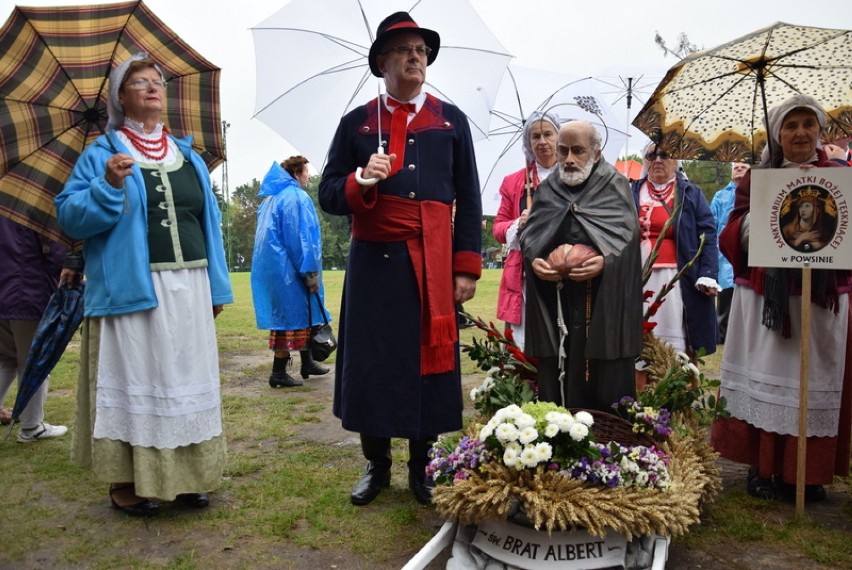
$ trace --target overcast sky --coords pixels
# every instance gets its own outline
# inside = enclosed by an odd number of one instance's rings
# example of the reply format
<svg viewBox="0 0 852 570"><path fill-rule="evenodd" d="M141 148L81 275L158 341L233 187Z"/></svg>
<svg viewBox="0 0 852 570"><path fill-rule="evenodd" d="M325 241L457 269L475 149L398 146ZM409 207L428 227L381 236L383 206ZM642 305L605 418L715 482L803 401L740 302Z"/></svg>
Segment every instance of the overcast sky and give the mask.
<svg viewBox="0 0 852 570"><path fill-rule="evenodd" d="M702 2L666 0L652 2L616 0L474 0L470 1L518 64L576 75L591 75L619 84L619 76L642 75L660 77L677 60L663 54L653 41L657 31L673 46L682 31L700 48L710 48L777 21L812 26L852 29L852 11L849 0L826 0L813 4L789 0L719 0ZM227 133L229 190L254 178L261 179L273 161L281 161L296 150L254 116L255 101L255 59L251 28L287 4L284 0L144 0L151 10L205 57L221 68L221 115L231 125ZM85 4L87 0L21 0L21 5L42 6ZM0 0L0 18L5 22L16 3L12 0ZM624 98L613 105L613 111L627 122ZM619 89L598 86L612 100L619 98ZM213 180L222 185L222 167L213 172ZM298 53L291 56L309 59L310 53ZM638 139L631 150L639 148L644 141ZM399 9L412 4L400 1ZM634 112L642 106L634 101Z"/></svg>

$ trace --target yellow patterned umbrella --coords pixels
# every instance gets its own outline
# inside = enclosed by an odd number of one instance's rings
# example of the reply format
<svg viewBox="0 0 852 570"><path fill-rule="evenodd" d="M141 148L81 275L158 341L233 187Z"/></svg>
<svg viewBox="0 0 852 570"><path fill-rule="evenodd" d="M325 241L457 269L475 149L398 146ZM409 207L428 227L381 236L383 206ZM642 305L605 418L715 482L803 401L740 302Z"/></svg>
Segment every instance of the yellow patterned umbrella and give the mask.
<svg viewBox="0 0 852 570"><path fill-rule="evenodd" d="M41 233L51 239L70 245L70 239L59 230L52 199L62 188L79 154L105 130L107 121L108 76L113 67L138 52L147 52L161 67L167 81L167 98L164 112L165 122L175 136L194 135L194 147L212 169L224 160L218 90L220 70L185 43L140 1L88 6L48 7L16 7L0 31L0 213Z"/></svg>
<svg viewBox="0 0 852 570"><path fill-rule="evenodd" d="M674 157L686 159L757 162L766 143L764 120L767 111L796 93L813 96L827 113L828 123L823 136L826 142L852 135L852 32L777 23L715 48L692 54L672 67L632 123L647 134Z"/></svg>

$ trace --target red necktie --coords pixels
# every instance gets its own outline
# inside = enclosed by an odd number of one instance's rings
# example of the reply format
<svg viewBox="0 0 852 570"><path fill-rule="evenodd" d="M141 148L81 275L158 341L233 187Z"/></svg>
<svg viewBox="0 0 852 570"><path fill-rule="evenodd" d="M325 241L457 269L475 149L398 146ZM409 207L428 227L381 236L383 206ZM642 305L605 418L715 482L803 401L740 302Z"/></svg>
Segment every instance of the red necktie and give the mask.
<svg viewBox="0 0 852 570"><path fill-rule="evenodd" d="M389 150L389 154L396 154L396 158L393 162L389 176L394 174L400 170L403 163L405 148L405 142L409 113L416 113L416 106L413 104L400 102L388 97L387 103L396 106L392 114L391 120Z"/></svg>

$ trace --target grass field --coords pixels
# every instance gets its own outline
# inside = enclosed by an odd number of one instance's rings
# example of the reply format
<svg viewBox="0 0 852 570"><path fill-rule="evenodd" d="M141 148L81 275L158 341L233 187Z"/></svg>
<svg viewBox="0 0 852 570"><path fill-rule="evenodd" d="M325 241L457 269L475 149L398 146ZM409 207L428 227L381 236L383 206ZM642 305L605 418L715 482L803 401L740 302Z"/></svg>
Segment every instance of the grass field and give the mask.
<svg viewBox="0 0 852 570"><path fill-rule="evenodd" d="M347 497L363 466L358 447L330 413L330 380L310 380L303 388L271 391L266 385L271 359L265 347L266 332L255 329L248 273L231 274L236 300L217 320L223 383L223 410L230 451L226 477L208 509L197 513L166 508L156 520L132 520L109 508L105 484L94 481L89 471L70 462L71 437L31 444L17 444L13 435L0 441L0 568L158 568L181 569L224 568L316 568L371 569L399 568L431 537L439 523L433 509L421 507L410 498L404 482L404 448L395 442L394 485L368 508L351 507ZM751 499L739 485L728 489L706 512L702 524L676 542L684 551L713 553L716 560L730 550L773 552L791 563L777 568L852 568L852 510L847 499L827 512L831 517L791 520L788 506ZM78 355L75 339L53 373L45 418L73 429ZM468 312L494 322L500 270L485 270L475 298L464 306ZM326 302L336 321L343 272L325 272ZM766 568L745 562L739 566L703 564L703 568ZM706 360L706 371L713 375L718 369L719 355ZM464 358L464 374L477 373L472 362ZM477 329L462 330L462 342L468 342Z"/></svg>

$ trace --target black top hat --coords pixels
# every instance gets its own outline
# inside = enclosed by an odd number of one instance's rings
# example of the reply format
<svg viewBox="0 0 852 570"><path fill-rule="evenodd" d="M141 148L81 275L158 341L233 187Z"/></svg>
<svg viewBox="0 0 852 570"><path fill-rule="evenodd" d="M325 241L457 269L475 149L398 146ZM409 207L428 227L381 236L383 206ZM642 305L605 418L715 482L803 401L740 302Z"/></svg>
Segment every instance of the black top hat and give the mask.
<svg viewBox="0 0 852 570"><path fill-rule="evenodd" d="M431 52L427 58L427 66L432 64L436 58L440 47L440 37L438 33L432 30L419 27L407 12L399 11L385 18L378 26L376 38L369 51L368 60L372 74L377 77L383 77L376 63L376 57L386 42L393 36L403 32L413 31L421 35L426 45L431 48Z"/></svg>

